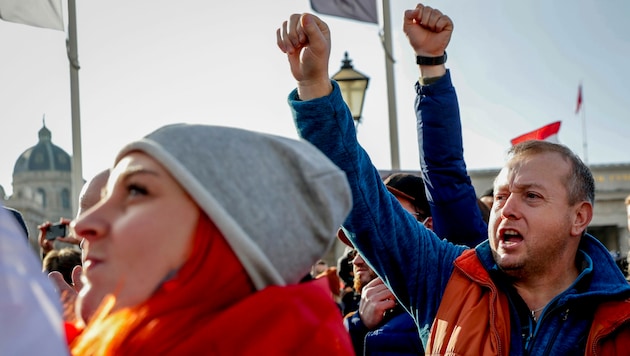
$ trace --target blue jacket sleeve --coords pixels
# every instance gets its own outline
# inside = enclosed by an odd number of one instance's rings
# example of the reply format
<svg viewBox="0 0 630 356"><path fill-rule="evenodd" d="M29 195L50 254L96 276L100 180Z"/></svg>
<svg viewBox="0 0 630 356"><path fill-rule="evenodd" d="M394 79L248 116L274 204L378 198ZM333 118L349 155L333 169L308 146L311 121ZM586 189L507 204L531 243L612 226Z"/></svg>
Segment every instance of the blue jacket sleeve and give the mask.
<svg viewBox="0 0 630 356"><path fill-rule="evenodd" d="M338 85L333 81L333 92L328 96L306 101L300 101L295 90L288 97L299 134L317 147L345 172L353 195L353 208L343 226L350 232L349 238L365 259L421 327L431 324L446 284L453 270L453 262L467 247L457 246L439 238L415 220L413 216L405 211L393 195L387 191L376 168L372 164L368 155L358 143L352 117L342 98Z"/></svg>
<svg viewBox="0 0 630 356"><path fill-rule="evenodd" d="M364 344L366 335L369 331L360 318L358 311L356 311L349 315L343 320L347 328L351 338L356 355L364 355L364 350L365 346Z"/></svg>
<svg viewBox="0 0 630 356"><path fill-rule="evenodd" d="M433 217L433 230L437 235L454 243L473 247L487 239L487 224L483 219L477 203L477 197L467 172L463 154L462 132L459 109L456 93L451 81L450 70L434 84L423 86L416 82L416 105L418 141L420 161L427 194Z"/></svg>

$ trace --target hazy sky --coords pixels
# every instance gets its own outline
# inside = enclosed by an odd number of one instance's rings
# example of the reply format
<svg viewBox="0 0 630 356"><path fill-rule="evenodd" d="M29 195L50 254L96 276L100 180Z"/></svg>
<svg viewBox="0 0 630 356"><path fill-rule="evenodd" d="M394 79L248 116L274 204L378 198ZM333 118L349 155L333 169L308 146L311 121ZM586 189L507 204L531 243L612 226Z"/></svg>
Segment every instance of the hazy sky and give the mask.
<svg viewBox="0 0 630 356"><path fill-rule="evenodd" d="M295 86L284 55L275 46L275 30L292 13L311 11L308 0L237 1L165 0L107 1L81 1L77 3L83 155L83 175L86 179L112 164L116 152L125 144L171 122L189 122L233 126L297 138L285 97ZM502 1L434 0L425 3L440 9L454 20L455 29L448 51L448 62L459 97L464 130L465 157L470 169L499 168L512 137L561 119L559 140L583 156L582 116L575 114L578 83L583 83L589 164L629 162L627 144L630 128L628 105L630 74L627 63L630 56L630 2L626 0L560 0ZM44 113L54 143L72 154L69 70L65 45L66 33L0 21L0 43L4 57L0 72L0 114L4 128L0 148L0 184L10 193L13 167L19 154L37 143ZM330 67L331 76L339 69L344 51L348 51L356 69L371 77L358 137L379 169L390 169L385 67L378 26L322 15L331 27L333 44ZM413 106L415 83L418 73L414 55L400 29L403 9L415 7L416 1L391 0L401 169L419 169Z"/></svg>

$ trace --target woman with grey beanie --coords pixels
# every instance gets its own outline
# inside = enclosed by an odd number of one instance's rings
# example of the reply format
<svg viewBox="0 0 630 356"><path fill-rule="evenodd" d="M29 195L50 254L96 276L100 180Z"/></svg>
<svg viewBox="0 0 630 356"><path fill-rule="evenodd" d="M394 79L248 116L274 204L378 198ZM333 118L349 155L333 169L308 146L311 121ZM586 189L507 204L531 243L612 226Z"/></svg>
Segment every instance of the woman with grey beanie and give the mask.
<svg viewBox="0 0 630 356"><path fill-rule="evenodd" d="M334 242L336 232L351 207L351 194L344 173L307 142L227 127L177 124L161 128L138 141L128 144L118 154L100 202L74 221L75 233L85 239L84 287L78 298L86 298L91 293L109 292L99 310L70 346L73 354L125 355L150 354L272 354L277 355L352 354L352 344L342 325L341 316L326 287L315 282L303 283L298 282Z"/></svg>

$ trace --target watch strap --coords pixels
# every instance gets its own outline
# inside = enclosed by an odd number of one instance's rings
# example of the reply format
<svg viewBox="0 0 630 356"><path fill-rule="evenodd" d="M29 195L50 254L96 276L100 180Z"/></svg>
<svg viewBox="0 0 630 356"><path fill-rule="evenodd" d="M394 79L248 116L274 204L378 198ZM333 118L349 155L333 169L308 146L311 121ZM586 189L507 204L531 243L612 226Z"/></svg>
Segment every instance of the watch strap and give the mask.
<svg viewBox="0 0 630 356"><path fill-rule="evenodd" d="M440 65L445 63L447 59L447 55L446 50L442 56L434 57L432 57L416 56L416 63L419 65Z"/></svg>

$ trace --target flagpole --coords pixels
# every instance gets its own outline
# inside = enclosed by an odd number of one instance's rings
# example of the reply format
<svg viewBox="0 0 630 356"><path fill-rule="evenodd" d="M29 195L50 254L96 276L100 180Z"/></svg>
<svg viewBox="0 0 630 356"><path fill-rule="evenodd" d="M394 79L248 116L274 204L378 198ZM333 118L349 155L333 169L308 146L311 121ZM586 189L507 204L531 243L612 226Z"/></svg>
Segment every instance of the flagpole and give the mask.
<svg viewBox="0 0 630 356"><path fill-rule="evenodd" d="M73 152L72 173L72 179L73 215L76 215L78 208L80 191L83 185L82 169L81 128L80 116L79 93L79 70L77 37L76 14L76 0L68 0L68 26L67 53L69 62L70 76L71 104Z"/></svg>
<svg viewBox="0 0 630 356"><path fill-rule="evenodd" d="M390 139L390 146L391 166L392 170L396 170L400 169L399 154L398 129L397 122L396 97L395 93L394 70L393 64L394 64L392 45L391 30L390 0L383 0L382 4L383 24L383 34L382 39L385 52L386 75L388 94L389 131Z"/></svg>

